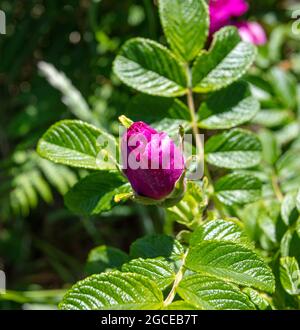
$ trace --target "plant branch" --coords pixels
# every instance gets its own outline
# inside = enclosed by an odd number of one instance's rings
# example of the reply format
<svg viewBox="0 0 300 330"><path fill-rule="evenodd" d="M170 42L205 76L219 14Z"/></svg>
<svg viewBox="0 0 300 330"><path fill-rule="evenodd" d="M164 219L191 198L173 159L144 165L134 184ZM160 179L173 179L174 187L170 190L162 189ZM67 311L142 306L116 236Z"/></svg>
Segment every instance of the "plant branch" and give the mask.
<svg viewBox="0 0 300 330"><path fill-rule="evenodd" d="M185 261L189 251L188 248L184 255L182 261L182 263L175 277L172 288L164 302L163 305L166 306L170 305L173 301L175 297L176 293L176 291L182 279L185 272Z"/></svg>
<svg viewBox="0 0 300 330"><path fill-rule="evenodd" d="M186 71L187 69L188 82L187 101L188 107L190 111L191 120L193 133L195 139L196 145L196 152L200 151L199 157L200 161L202 158L203 162L203 166L204 174L207 178L212 188L214 188L213 181L208 168L207 164L205 163L204 154L204 146L202 141L200 137L200 133L198 125L197 120L196 110L194 100L192 86L192 77L190 69L187 64ZM212 199L221 216L224 217L226 216L223 207L217 198L216 198L213 194Z"/></svg>
<svg viewBox="0 0 300 330"><path fill-rule="evenodd" d="M190 70L187 66L187 70L189 79L188 86L187 101L190 112L193 134L195 139L197 151L199 150L200 152L200 156L199 154L200 159L203 159L204 155L204 147L200 137L200 134L197 122L197 119L195 106L192 88L191 75Z"/></svg>
<svg viewBox="0 0 300 330"><path fill-rule="evenodd" d="M274 173L271 178L272 184L273 189L276 196L279 202L282 202L284 198L284 196L279 185L278 179L276 175Z"/></svg>

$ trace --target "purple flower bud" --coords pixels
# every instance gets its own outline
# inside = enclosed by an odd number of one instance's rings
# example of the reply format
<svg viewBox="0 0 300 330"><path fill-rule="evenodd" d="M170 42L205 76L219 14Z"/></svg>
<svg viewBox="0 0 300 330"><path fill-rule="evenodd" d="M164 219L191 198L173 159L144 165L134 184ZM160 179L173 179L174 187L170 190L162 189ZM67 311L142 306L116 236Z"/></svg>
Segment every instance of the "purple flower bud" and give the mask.
<svg viewBox="0 0 300 330"><path fill-rule="evenodd" d="M210 33L212 34L221 28L231 23L231 19L235 17L239 17L245 14L248 10L249 6L245 0L209 0L210 20Z"/></svg>
<svg viewBox="0 0 300 330"><path fill-rule="evenodd" d="M162 200L172 193L178 180L184 172L184 159L182 154L173 141L169 138L167 134L163 132L158 132L143 122L135 122L130 126L122 137L121 148L123 168L123 172L127 177L137 195L156 200Z"/></svg>
<svg viewBox="0 0 300 330"><path fill-rule="evenodd" d="M239 31L241 37L244 41L249 42L256 45L263 45L267 42L267 38L266 34L264 30L260 24L256 22L240 22L242 23L237 23L236 25Z"/></svg>

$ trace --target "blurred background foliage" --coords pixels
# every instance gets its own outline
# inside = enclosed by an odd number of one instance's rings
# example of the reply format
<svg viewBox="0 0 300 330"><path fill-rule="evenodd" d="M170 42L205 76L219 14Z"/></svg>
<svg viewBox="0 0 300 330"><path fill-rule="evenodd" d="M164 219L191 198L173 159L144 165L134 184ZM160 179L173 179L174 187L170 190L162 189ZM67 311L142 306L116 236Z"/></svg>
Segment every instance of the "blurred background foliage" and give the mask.
<svg viewBox="0 0 300 330"><path fill-rule="evenodd" d="M105 244L127 250L130 243L139 236L156 231L162 231L164 224L162 211L156 208L146 208L136 205L128 205L115 208L112 212L90 219L71 214L63 205L62 195L81 177L87 173L55 165L38 157L35 151L37 140L52 123L65 118L79 118L101 126L113 133L117 132L117 117L124 112L133 92L118 81L112 73L112 63L122 43L131 37L140 36L164 42L154 0L0 0L0 9L6 13L7 25L7 35L0 35L0 254L0 269L6 270L8 294L5 301L0 301L0 308L36 308L54 306L69 283L73 283L84 276L84 264L89 250L94 246ZM291 13L298 1L252 0L249 16L262 21L270 37L269 45L261 48L256 67L249 77L262 104L284 109L277 117L277 125L271 122L269 127L279 133L283 123L293 125L293 95L278 95L278 76L283 72L286 83L300 78L300 40L291 35ZM297 135L299 130L292 131L292 126L287 126L290 133ZM266 90L270 91L271 98L263 97ZM260 117L254 125L259 125L264 118ZM291 141L283 141L282 146Z"/></svg>

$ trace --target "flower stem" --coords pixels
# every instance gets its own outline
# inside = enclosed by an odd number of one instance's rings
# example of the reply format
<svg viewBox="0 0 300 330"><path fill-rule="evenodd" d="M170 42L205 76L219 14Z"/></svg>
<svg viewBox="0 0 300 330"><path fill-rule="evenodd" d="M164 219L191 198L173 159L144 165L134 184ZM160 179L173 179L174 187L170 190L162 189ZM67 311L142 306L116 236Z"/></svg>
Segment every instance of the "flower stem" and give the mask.
<svg viewBox="0 0 300 330"><path fill-rule="evenodd" d="M189 251L188 248L184 255L182 261L182 263L175 277L172 288L164 302L163 305L166 306L170 305L173 301L175 297L176 293L176 291L184 275L185 271L185 261Z"/></svg>
<svg viewBox="0 0 300 330"><path fill-rule="evenodd" d="M204 154L204 146L202 141L200 137L200 133L197 121L196 111L192 87L192 77L190 69L188 64L186 68L188 79L187 102L190 112L193 134L195 139L196 145L196 152L200 151L199 158L201 160L203 160L204 174L207 178L212 188L214 188L213 181L207 165L206 163L205 165ZM212 198L216 208L217 208L221 216L224 217L226 216L223 207L217 198L213 195Z"/></svg>
<svg viewBox="0 0 300 330"><path fill-rule="evenodd" d="M191 73L189 67L187 67L187 71L189 79L188 85L187 100L188 105L190 112L192 127L193 133L196 143L196 148L197 152L199 150L200 152L200 156L199 154L200 159L203 159L204 155L204 147L200 137L200 134L197 122L197 119L195 106L192 88L191 75Z"/></svg>

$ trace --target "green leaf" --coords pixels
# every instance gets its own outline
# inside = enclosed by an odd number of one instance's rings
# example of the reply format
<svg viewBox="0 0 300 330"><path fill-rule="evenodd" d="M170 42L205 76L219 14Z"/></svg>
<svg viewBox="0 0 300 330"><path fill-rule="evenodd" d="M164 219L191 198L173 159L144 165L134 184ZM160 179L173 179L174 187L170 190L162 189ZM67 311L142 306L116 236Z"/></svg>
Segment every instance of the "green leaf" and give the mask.
<svg viewBox="0 0 300 330"><path fill-rule="evenodd" d="M246 73L254 61L256 54L255 48L252 44L241 41L238 31L235 27L225 27L216 33L211 47L208 51L204 51L197 57L192 70L192 75L193 91L200 93L205 93L215 91L225 87L237 80Z"/></svg>
<svg viewBox="0 0 300 330"><path fill-rule="evenodd" d="M163 302L163 297L161 292L156 285L156 284L143 276L137 274L127 273L122 273L115 271L115 272L93 275L77 283L67 292L59 306L60 309L67 310L85 310L108 309L124 309L128 310L133 309L159 309Z"/></svg>
<svg viewBox="0 0 300 330"><path fill-rule="evenodd" d="M170 263L165 260L160 258L152 259L145 259L139 258L133 260L128 263L123 265L122 270L123 272L134 273L142 275L154 281L161 290L163 290L166 288L174 281L175 277L174 267Z"/></svg>
<svg viewBox="0 0 300 330"><path fill-rule="evenodd" d="M274 26L274 28L271 33L269 37L268 48L268 56L271 61L275 63L277 63L281 60L282 56L282 48L285 42L287 37L288 37L289 27L288 25L281 25L277 26Z"/></svg>
<svg viewBox="0 0 300 330"><path fill-rule="evenodd" d="M187 181L186 192L182 200L176 205L170 208L166 209L167 217L172 220L187 226L191 228L202 220L203 212L206 207L208 203L208 199L206 195L204 190L199 183L191 181Z"/></svg>
<svg viewBox="0 0 300 330"><path fill-rule="evenodd" d="M80 181L66 194L64 198L66 206L74 213L86 215L93 215L108 211L118 204L113 199L118 194L126 193L131 191L130 183L124 183L124 179L117 173L103 171L95 173L89 175Z"/></svg>
<svg viewBox="0 0 300 330"><path fill-rule="evenodd" d="M191 119L188 107L184 103L177 99L168 98L148 95L146 94L138 94L130 100L126 108L125 115L129 117L132 121L143 121L154 126L165 118L174 119L174 120L178 119L186 121L190 121ZM148 111L143 111L146 107Z"/></svg>
<svg viewBox="0 0 300 330"><path fill-rule="evenodd" d="M300 295L300 272L299 265L295 257L284 257L280 259L280 280L283 287L286 292L291 295Z"/></svg>
<svg viewBox="0 0 300 330"><path fill-rule="evenodd" d="M262 231L265 236L263 240L264 240L264 248L267 249L266 246L272 246L270 243L271 242L273 243L273 248L277 243L277 239L276 224L277 218L271 217L267 209L266 205L263 204L257 219L259 227ZM270 241L270 242L267 242L267 245L265 240Z"/></svg>
<svg viewBox="0 0 300 330"><path fill-rule="evenodd" d="M42 61L38 63L38 67L41 74L46 78L50 85L51 85L62 93L62 101L77 118L83 121L94 122L93 114L88 105L86 101L83 97L81 93L74 87L70 79L62 72L57 70L53 65Z"/></svg>
<svg viewBox="0 0 300 330"><path fill-rule="evenodd" d="M294 121L284 126L279 130L274 133L277 141L280 146L283 146L288 144L293 141L298 137L299 137L300 131L300 129L297 121Z"/></svg>
<svg viewBox="0 0 300 330"><path fill-rule="evenodd" d="M78 120L63 120L51 126L41 139L38 144L37 150L40 156L54 162L70 166L96 170L103 169L101 170L116 169L116 154L118 150L115 139L107 133L93 126ZM105 152L103 155L100 153Z"/></svg>
<svg viewBox="0 0 300 330"><path fill-rule="evenodd" d="M297 222L296 224L296 228L289 228L284 235L281 240L280 245L280 249L281 255L282 257L286 257L291 256L289 257L294 257L298 260L300 260L300 252L299 248L300 244L300 237L297 232Z"/></svg>
<svg viewBox="0 0 300 330"><path fill-rule="evenodd" d="M103 245L95 248L90 251L87 261L85 269L88 275L90 275L112 270L121 266L125 263L129 261L129 256L124 252L116 248Z"/></svg>
<svg viewBox="0 0 300 330"><path fill-rule="evenodd" d="M294 178L296 173L299 173L300 169L300 158L297 150L290 149L280 157L281 158L277 161L276 166L280 179L283 181L288 180L286 179Z"/></svg>
<svg viewBox="0 0 300 330"><path fill-rule="evenodd" d="M198 124L201 128L210 129L227 129L235 127L245 123L251 120L256 115L259 110L260 106L259 102L251 96L248 83L239 81L226 88L212 94L206 101L202 103L198 112L199 120Z"/></svg>
<svg viewBox="0 0 300 330"><path fill-rule="evenodd" d="M278 99L282 104L285 108L292 109L296 106L297 94L297 81L294 76L285 70L275 66L269 71L269 79Z"/></svg>
<svg viewBox="0 0 300 330"><path fill-rule="evenodd" d="M250 300L259 310L263 310L270 309L270 305L266 298L260 294L260 293L255 290L251 288L246 288L242 291L247 294Z"/></svg>
<svg viewBox="0 0 300 330"><path fill-rule="evenodd" d="M259 131L259 138L261 142L262 146L262 155L263 161L264 161L268 164L273 165L277 160L281 152L275 136L273 132L269 130L263 129Z"/></svg>
<svg viewBox="0 0 300 330"><path fill-rule="evenodd" d="M282 219L287 226L289 226L293 224L297 219L299 217L299 213L296 207L296 197L295 193L289 193L286 195L285 196L281 206L281 215Z"/></svg>
<svg viewBox="0 0 300 330"><path fill-rule="evenodd" d="M241 169L253 167L259 164L261 159L261 154L262 148L259 139L252 133L248 131L239 129L235 129L212 137L205 143L205 158L208 163L222 168L235 169Z"/></svg>
<svg viewBox="0 0 300 330"><path fill-rule="evenodd" d="M171 47L176 55L180 56L183 60L188 62L194 59L199 53L205 44L208 35L209 25L209 17L208 8L204 0L160 0L159 3L160 16L165 35Z"/></svg>
<svg viewBox="0 0 300 330"><path fill-rule="evenodd" d="M169 259L175 259L173 260L181 259L184 253L183 248L179 242L173 238L169 236L160 234L162 235L149 235L139 239L134 242L133 243L130 248L130 256L133 258L150 258L163 257Z"/></svg>
<svg viewBox="0 0 300 330"><path fill-rule="evenodd" d="M232 173L221 178L216 182L215 187L215 192L218 199L223 203L230 206L236 204L245 204L253 202L259 199L261 195L262 182L255 176L250 174L236 173Z"/></svg>
<svg viewBox="0 0 300 330"><path fill-rule="evenodd" d="M181 300L180 300L173 302L162 309L164 310L197 310L197 308L193 305Z"/></svg>
<svg viewBox="0 0 300 330"><path fill-rule="evenodd" d="M256 288L264 291L273 292L275 286L273 274L269 268L253 251L246 247L237 243L222 241L203 241L203 242L191 248L186 259L186 267L197 272L202 272L216 276L226 280L231 281L237 284Z"/></svg>
<svg viewBox="0 0 300 330"><path fill-rule="evenodd" d="M252 244L247 236L237 224L231 221L227 221L221 219L215 220L210 221L199 227L195 230L191 236L190 241L190 246L194 246L201 243L203 241L209 240L220 241L229 241L233 242L247 245L252 247Z"/></svg>
<svg viewBox="0 0 300 330"><path fill-rule="evenodd" d="M176 58L167 48L153 41L141 38L136 38L128 41L122 48L114 63L114 72L119 77L122 82L135 89L146 94L169 97L180 96L185 94L187 84L184 66Z"/></svg>
<svg viewBox="0 0 300 330"><path fill-rule="evenodd" d="M300 190L299 188L296 198L296 206L299 213L300 213Z"/></svg>
<svg viewBox="0 0 300 330"><path fill-rule="evenodd" d="M39 157L39 159L38 164L40 168L48 182L56 188L60 194L64 195L78 180L78 179L76 175L73 170L65 166L52 163L52 162L45 159L43 159Z"/></svg>
<svg viewBox="0 0 300 330"><path fill-rule="evenodd" d="M299 239L300 239L300 218L298 218L295 225L295 229Z"/></svg>
<svg viewBox="0 0 300 330"><path fill-rule="evenodd" d="M185 278L181 281L177 290L178 294L188 303L192 304L201 309L208 310L248 310L255 309L255 307L248 298L246 294L242 293L239 288L214 277L201 274L195 274Z"/></svg>
<svg viewBox="0 0 300 330"><path fill-rule="evenodd" d="M269 128L281 126L286 124L293 118L293 114L287 111L284 111L280 109L265 109L267 110L262 110L258 112L256 116L253 118L252 123L260 125L266 127L271 127Z"/></svg>

